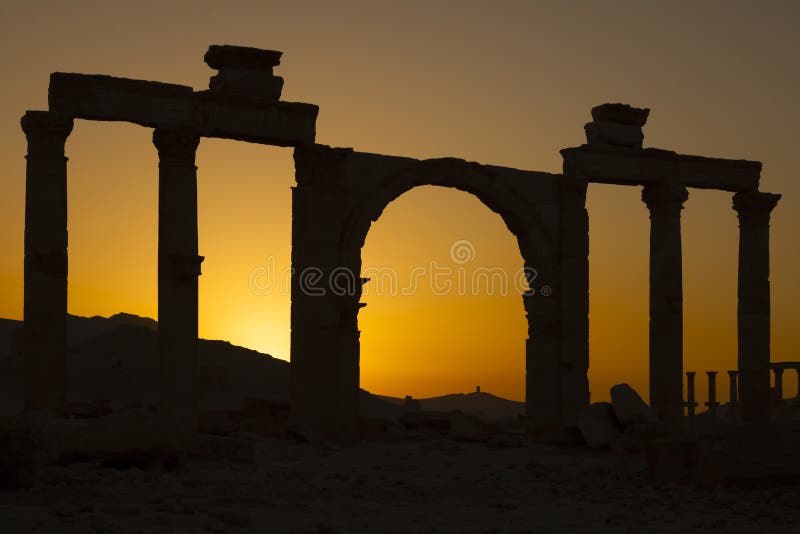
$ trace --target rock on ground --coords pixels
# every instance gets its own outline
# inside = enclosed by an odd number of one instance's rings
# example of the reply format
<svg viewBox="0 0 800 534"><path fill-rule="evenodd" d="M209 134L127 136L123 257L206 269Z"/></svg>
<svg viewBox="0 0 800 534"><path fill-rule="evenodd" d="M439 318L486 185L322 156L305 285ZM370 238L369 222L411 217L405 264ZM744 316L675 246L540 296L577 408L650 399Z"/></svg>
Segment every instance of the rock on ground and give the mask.
<svg viewBox="0 0 800 534"><path fill-rule="evenodd" d="M621 429L618 421L614 413L612 405L606 402L599 402L592 404L583 411L578 421L578 427L586 443L589 447L596 448L605 447L611 444L621 433Z"/></svg>

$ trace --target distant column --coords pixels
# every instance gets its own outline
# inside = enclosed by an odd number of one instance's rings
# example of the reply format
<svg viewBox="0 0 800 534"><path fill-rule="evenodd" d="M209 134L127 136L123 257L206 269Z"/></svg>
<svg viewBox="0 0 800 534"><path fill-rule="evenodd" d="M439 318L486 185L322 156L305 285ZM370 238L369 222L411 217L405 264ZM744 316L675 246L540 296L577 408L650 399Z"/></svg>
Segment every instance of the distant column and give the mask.
<svg viewBox="0 0 800 534"><path fill-rule="evenodd" d="M159 409L164 421L170 428L175 445L182 447L197 429L197 400L198 278L203 257L198 256L197 183L195 156L199 141L198 133L189 130L155 129L153 140L159 155L158 292L159 349L160 357L160 400Z"/></svg>
<svg viewBox="0 0 800 534"><path fill-rule="evenodd" d="M682 421L683 333L682 295L682 262L680 213L689 194L684 186L661 182L643 187L642 198L650 212L651 227L650 238L650 320L649 324L650 380L650 394L651 404L656 413L673 430L680 430Z"/></svg>
<svg viewBox="0 0 800 534"><path fill-rule="evenodd" d="M767 420L770 415L770 297L769 270L769 224L770 214L782 196L754 191L736 193L733 197L733 207L738 215L740 232L739 249L738 300L738 361L740 376L740 411L742 419L746 421Z"/></svg>
<svg viewBox="0 0 800 534"><path fill-rule="evenodd" d="M24 247L24 312L23 343L25 395L24 402L25 410L60 410L64 408L66 384L66 366L67 272L68 268L67 245L67 159L65 155L65 142L73 127L72 118L55 113L43 111L29 111L22 117L21 125L28 142L26 174L26 193Z"/></svg>

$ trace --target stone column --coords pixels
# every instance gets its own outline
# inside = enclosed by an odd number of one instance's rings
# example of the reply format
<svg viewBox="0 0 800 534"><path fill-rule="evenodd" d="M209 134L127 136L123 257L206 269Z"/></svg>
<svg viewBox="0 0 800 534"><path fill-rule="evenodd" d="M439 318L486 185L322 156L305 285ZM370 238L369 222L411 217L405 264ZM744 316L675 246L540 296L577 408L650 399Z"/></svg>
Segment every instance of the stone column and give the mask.
<svg viewBox="0 0 800 534"><path fill-rule="evenodd" d="M780 199L780 195L754 191L736 193L733 197L733 207L738 213L740 233L739 247L738 302L738 361L740 376L740 411L742 419L746 421L767 420L770 415L770 297L769 270L769 215Z"/></svg>
<svg viewBox="0 0 800 534"><path fill-rule="evenodd" d="M528 432L533 439L547 442L560 440L562 434L564 402L561 364L560 359L561 328L559 301L552 295L547 297L539 294L528 294L522 296L528 324L528 338L526 342L526 413L528 420Z"/></svg>
<svg viewBox="0 0 800 534"><path fill-rule="evenodd" d="M682 427L683 327L682 300L682 262L680 214L688 195L685 186L662 182L643 187L642 198L650 212L651 227L650 238L650 302L649 343L650 361L649 380L651 405L659 417L674 431Z"/></svg>
<svg viewBox="0 0 800 534"><path fill-rule="evenodd" d="M589 358L589 225L588 212L585 207L588 184L588 178L578 173L572 172L565 163L565 174L560 181L561 203L559 214L560 249L560 280L550 280L555 289L560 288L560 293L546 298L560 298L560 362L559 367L561 386L561 424L565 426L575 426L581 413L589 406L590 397L588 380Z"/></svg>
<svg viewBox="0 0 800 534"><path fill-rule="evenodd" d="M353 216L351 193L347 185L352 178L348 173L349 150L307 144L294 150L297 187L293 188L292 205L291 362L291 408L290 421L316 437L343 442L352 442L358 439L360 333L357 320L364 279L360 277L361 263L360 252L363 242L347 242L343 237L348 218Z"/></svg>
<svg viewBox="0 0 800 534"><path fill-rule="evenodd" d="M169 428L173 444L180 447L184 446L197 429L197 396L198 278L203 257L198 255L196 150L199 143L199 135L192 130L156 129L152 138L159 155L158 293L159 348L160 360L160 397L159 410L164 422Z"/></svg>
<svg viewBox="0 0 800 534"><path fill-rule="evenodd" d="M64 407L66 386L67 255L67 160L65 156L65 142L73 127L73 121L70 117L43 111L28 111L21 120L21 126L27 138L28 146L26 173L26 193L24 247L24 322L23 333L24 381L25 385L24 404L26 410L60 410Z"/></svg>

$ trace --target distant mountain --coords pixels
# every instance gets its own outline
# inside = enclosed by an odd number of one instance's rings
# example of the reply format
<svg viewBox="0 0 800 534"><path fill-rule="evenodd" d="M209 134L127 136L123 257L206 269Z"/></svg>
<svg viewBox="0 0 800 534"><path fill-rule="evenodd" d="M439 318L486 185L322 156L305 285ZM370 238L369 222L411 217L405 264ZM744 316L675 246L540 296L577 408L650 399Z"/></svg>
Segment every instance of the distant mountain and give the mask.
<svg viewBox="0 0 800 534"><path fill-rule="evenodd" d="M68 316L68 401L99 403L113 409L134 405L155 405L157 398L158 354L157 336L158 324L155 320L124 313L120 313L107 318L98 316L92 317ZM200 407L205 410L236 410L253 400L262 400L278 403L289 403L290 365L286 361L223 341L200 339L199 346ZM21 330L22 322L0 318L0 412L19 411L22 407L21 361L14 349L15 339ZM486 419L500 419L514 417L522 411L522 404L484 393L450 395L420 400L422 410L430 411L450 411L457 410ZM394 419L407 411L403 399L379 396L360 390L360 410L362 416Z"/></svg>
<svg viewBox="0 0 800 534"><path fill-rule="evenodd" d="M524 403L506 399L484 392L474 392L466 394L460 393L413 400L419 403L419 408L424 411L433 411L444 412L458 410L466 414L475 416L485 420L495 420L515 418L519 415L524 413ZM406 399L378 395L380 399L397 406L405 406Z"/></svg>
<svg viewBox="0 0 800 534"><path fill-rule="evenodd" d="M108 318L68 316L68 402L94 402L108 405L112 409L138 404L151 405L156 404L158 367L157 322L151 319L128 314L118 314ZM289 398L289 362L223 341L200 340L198 353L201 397L201 409L235 409L244 404L247 399L256 399L287 403ZM14 338L21 329L22 321L0 320L0 405L3 411L17 411L22 405L21 360L13 353Z"/></svg>

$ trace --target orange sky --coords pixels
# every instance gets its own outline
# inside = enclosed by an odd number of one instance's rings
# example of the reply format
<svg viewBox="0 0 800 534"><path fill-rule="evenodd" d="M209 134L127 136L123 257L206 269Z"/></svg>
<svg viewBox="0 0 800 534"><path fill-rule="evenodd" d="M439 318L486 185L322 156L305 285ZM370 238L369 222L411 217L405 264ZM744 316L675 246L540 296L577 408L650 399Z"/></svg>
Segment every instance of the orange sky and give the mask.
<svg viewBox="0 0 800 534"><path fill-rule="evenodd" d="M52 2L0 4L1 66L4 77L0 110L0 252L0 317L21 318L25 141L18 122L25 109L45 109L50 71L101 73L205 87L212 72L201 59L209 43L236 44L283 50L284 99L319 104L318 143L421 158L447 156L534 170L560 172L559 148L582 144L591 106L611 100L652 108L644 144L704 155L764 160L762 189L785 194L772 219L773 360L800 360L800 334L794 324L794 304L799 298L796 197L799 192L793 139L799 122L800 6L796 2L679 4L572 2L307 3L299 2ZM200 333L289 358L289 298L278 289L267 295L255 295L248 286L250 273L274 259L277 270L288 268L290 245L290 188L293 182L292 150L205 139L198 150L200 253L206 257L200 282ZM130 125L78 121L67 145L69 163L70 312L81 315L133 313L156 316L157 161L150 130ZM368 296L362 315L362 386L384 394L425 396L481 388L515 399L523 399L525 319L518 296L436 296L421 290L410 296ZM610 385L627 380L646 396L647 370L648 218L638 188L591 185L588 202L591 230L591 387L593 400L607 398ZM729 193L691 190L684 214L685 368L699 371L735 368L737 224ZM464 192L422 187L400 197L373 227L363 252L364 266L395 268L402 281L416 265L447 261L450 244L462 238L473 242L477 256L467 267L519 268L520 254L500 218Z"/></svg>

